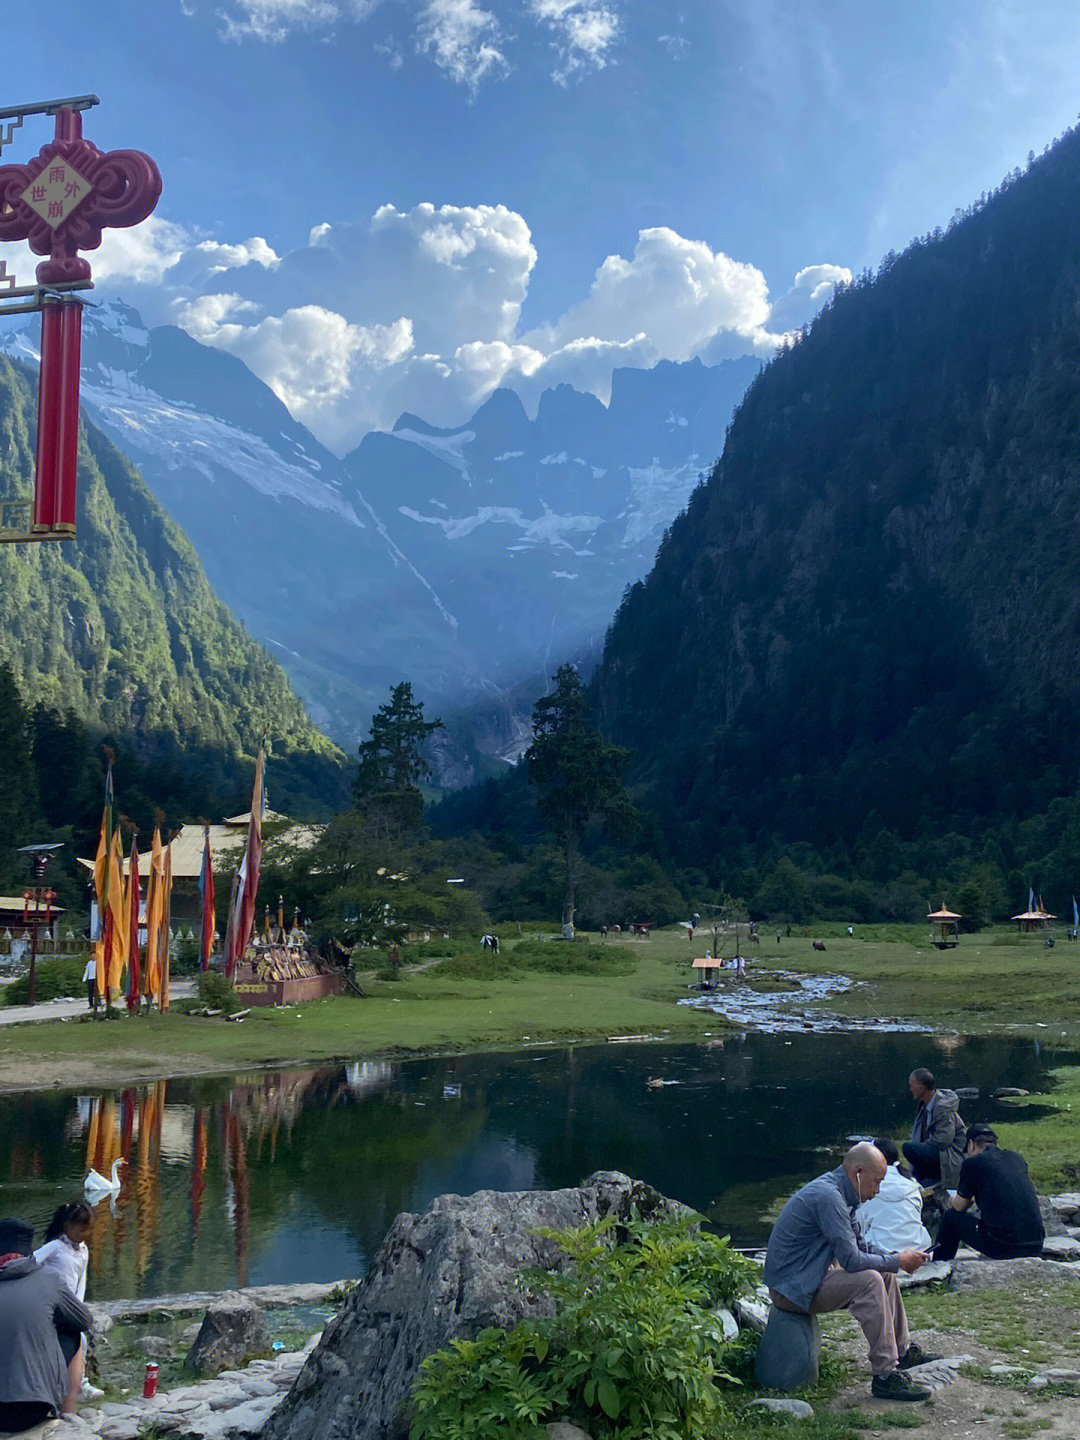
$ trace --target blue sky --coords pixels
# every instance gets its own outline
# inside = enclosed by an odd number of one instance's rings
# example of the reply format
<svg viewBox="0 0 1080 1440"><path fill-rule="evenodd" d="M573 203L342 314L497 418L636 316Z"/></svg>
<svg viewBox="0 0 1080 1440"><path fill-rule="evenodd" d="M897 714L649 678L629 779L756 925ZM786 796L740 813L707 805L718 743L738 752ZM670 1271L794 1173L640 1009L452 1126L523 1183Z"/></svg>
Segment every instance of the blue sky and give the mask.
<svg viewBox="0 0 1080 1440"><path fill-rule="evenodd" d="M179 322L202 340L240 355L328 445L342 451L407 408L440 423L460 423L495 384L513 384L530 404L544 387L565 379L605 397L613 365L770 352L779 335L808 318L837 282L948 219L1076 120L1080 43L1074 5L959 1L869 7L833 0L295 0L3 0L4 106L90 90L103 100L86 118L86 134L102 148L141 147L158 160L165 186L156 216L136 231L114 232L93 261L103 289L138 305L149 323ZM29 121L0 159L25 161L50 134L43 120ZM27 251L0 248L21 281L31 277Z"/></svg>

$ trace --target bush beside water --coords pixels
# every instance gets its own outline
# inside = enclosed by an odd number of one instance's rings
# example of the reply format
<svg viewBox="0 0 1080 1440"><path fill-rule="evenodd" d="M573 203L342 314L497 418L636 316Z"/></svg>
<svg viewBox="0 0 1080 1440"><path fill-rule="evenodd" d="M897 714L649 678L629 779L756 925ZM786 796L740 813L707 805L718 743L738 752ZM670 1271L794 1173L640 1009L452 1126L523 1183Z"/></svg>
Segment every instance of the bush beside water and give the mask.
<svg viewBox="0 0 1080 1440"><path fill-rule="evenodd" d="M533 1269L518 1278L525 1289L550 1293L556 1305L555 1317L524 1321L508 1332L487 1328L473 1341L459 1339L424 1360L412 1397L411 1440L515 1440L538 1436L543 1422L566 1415L603 1440L649 1435L650 1440L703 1440L716 1435L726 1407L724 1390L739 1384L727 1368L722 1327L714 1310L753 1288L758 1276L756 1267L729 1248L727 1241L696 1230L697 1217L648 1225L636 1218L620 1228L625 1240L611 1244L612 1218L571 1231L540 1231L566 1251L573 1265L562 1274Z"/></svg>

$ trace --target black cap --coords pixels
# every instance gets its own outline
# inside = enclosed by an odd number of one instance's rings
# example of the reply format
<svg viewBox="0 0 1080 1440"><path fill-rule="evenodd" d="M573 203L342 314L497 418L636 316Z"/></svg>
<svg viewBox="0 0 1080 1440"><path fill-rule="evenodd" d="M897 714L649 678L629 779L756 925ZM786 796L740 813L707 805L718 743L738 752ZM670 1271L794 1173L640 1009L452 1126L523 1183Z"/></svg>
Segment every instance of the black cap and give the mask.
<svg viewBox="0 0 1080 1440"><path fill-rule="evenodd" d="M16 1218L0 1219L0 1255L16 1253L26 1256L31 1253L33 1246L33 1227L23 1220Z"/></svg>

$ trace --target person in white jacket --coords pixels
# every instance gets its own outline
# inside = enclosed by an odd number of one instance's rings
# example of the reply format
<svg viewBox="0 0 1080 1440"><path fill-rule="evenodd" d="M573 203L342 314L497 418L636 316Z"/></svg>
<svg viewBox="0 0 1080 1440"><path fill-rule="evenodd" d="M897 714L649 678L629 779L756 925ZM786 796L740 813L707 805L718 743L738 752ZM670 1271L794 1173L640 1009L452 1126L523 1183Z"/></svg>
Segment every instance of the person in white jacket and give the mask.
<svg viewBox="0 0 1080 1440"><path fill-rule="evenodd" d="M53 1270L63 1283L80 1302L84 1302L89 1256L86 1242L90 1233L93 1215L91 1207L82 1199L59 1206L47 1230L45 1243L34 1251L34 1258L42 1268ZM68 1359L69 1387L65 1409L72 1410L79 1399L88 1400L101 1398L103 1391L89 1383L85 1377L86 1340L84 1335L81 1344Z"/></svg>
<svg viewBox="0 0 1080 1440"><path fill-rule="evenodd" d="M865 1239L887 1251L898 1251L906 1248L930 1250L931 1238L922 1221L922 1194L918 1182L899 1168L899 1151L895 1141L887 1137L874 1140L874 1146L886 1157L888 1168L877 1195L859 1206L856 1212L856 1222Z"/></svg>

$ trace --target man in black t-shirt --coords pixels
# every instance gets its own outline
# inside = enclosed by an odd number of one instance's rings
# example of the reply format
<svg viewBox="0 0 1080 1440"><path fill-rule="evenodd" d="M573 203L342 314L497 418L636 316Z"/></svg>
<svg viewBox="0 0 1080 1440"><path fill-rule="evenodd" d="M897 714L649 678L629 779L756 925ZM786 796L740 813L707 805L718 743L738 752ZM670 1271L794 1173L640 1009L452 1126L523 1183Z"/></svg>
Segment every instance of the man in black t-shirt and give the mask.
<svg viewBox="0 0 1080 1440"><path fill-rule="evenodd" d="M1029 1178L1026 1163L1018 1153L998 1147L996 1133L987 1125L972 1125L967 1132L966 1156L960 1170L956 1194L944 1212L932 1256L933 1260L952 1260L961 1242L991 1258L1000 1259L1040 1255L1045 1236L1039 1201ZM966 1213L973 1201L978 1206L979 1218Z"/></svg>

